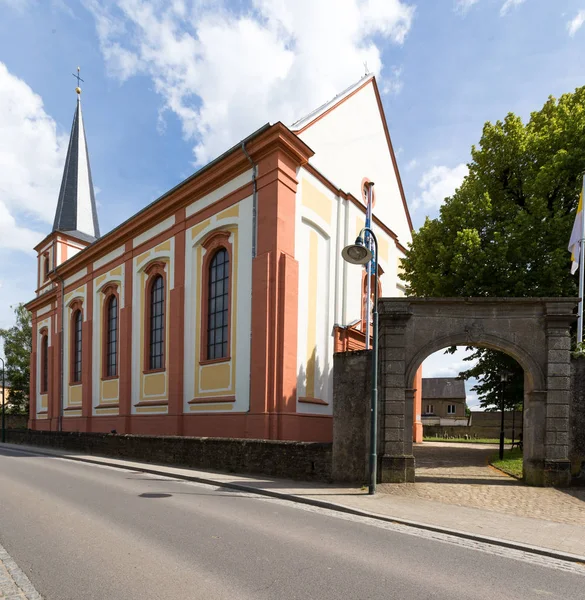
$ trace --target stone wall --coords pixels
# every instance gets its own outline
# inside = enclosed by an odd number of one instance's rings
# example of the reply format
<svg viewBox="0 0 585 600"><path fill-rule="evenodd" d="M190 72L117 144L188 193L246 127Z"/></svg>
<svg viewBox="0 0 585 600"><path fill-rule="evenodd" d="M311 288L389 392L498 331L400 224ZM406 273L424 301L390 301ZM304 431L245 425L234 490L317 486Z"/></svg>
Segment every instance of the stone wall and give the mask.
<svg viewBox="0 0 585 600"><path fill-rule="evenodd" d="M499 411L493 412L488 412L472 411L471 422L471 426L453 426L423 425L424 436L439 437L449 436L450 437L463 437L467 435L478 438L494 438L499 439L500 431L500 422L501 414ZM519 434L523 428L523 415L522 411L516 411L514 418L514 428L517 440ZM505 437L511 439L512 435L512 412L505 412Z"/></svg>
<svg viewBox="0 0 585 600"><path fill-rule="evenodd" d="M570 442L570 455L572 475L580 480L585 481L585 358L571 360L572 390L571 421Z"/></svg>
<svg viewBox="0 0 585 600"><path fill-rule="evenodd" d="M216 438L202 438L171 436L147 436L89 433L9 430L7 434L7 442L28 445L47 447L83 454L103 456L161 464L236 473L245 473L304 480L329 481L331 477L331 444L261 440Z"/></svg>
<svg viewBox="0 0 585 600"><path fill-rule="evenodd" d="M28 415L24 414L7 414L5 418L6 420L6 425L7 429L26 429L28 424Z"/></svg>
<svg viewBox="0 0 585 600"><path fill-rule="evenodd" d="M339 482L366 483L368 479L368 460L370 432L370 426L371 356L371 351L354 351L334 354L333 396L333 450L332 479Z"/></svg>

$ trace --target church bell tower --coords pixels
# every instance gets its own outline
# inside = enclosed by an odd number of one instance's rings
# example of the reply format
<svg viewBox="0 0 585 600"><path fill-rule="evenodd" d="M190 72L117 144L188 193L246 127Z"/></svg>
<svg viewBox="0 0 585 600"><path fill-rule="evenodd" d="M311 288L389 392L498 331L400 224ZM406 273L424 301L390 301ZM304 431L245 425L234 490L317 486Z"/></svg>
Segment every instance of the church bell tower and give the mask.
<svg viewBox="0 0 585 600"><path fill-rule="evenodd" d="M63 173L52 231L35 249L38 253L38 293L44 292L51 284L49 274L58 266L95 241L100 237L95 198L81 106L81 89L79 85L82 80L77 72L78 85L76 89L77 100Z"/></svg>

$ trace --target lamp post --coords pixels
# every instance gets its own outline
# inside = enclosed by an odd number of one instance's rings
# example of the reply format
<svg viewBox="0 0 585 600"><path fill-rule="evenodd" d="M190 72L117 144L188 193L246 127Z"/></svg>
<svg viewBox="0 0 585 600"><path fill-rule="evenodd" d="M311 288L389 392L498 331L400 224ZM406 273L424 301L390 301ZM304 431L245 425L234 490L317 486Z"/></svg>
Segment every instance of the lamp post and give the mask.
<svg viewBox="0 0 585 600"><path fill-rule="evenodd" d="M377 362L378 346L378 243L375 235L371 228L365 227L361 231L354 244L346 246L342 252L342 257L351 264L366 265L375 257L375 269L373 319L372 368L370 419L369 491L370 496L376 493L377 473L377 409L378 387L378 366ZM375 254L365 245L362 233L368 233L374 241ZM370 332L366 330L367 338Z"/></svg>
<svg viewBox="0 0 585 600"><path fill-rule="evenodd" d="M2 415L1 428L2 430L1 435L1 439L2 443L5 443L6 439L5 414L5 363L4 359L0 356L0 361L2 361Z"/></svg>
<svg viewBox="0 0 585 600"><path fill-rule="evenodd" d="M499 459L503 461L504 453L504 444L505 434L504 427L505 423L504 419L505 399L505 385L508 379L509 373L503 371L500 376L502 386L501 393L501 425L500 434L499 455Z"/></svg>
<svg viewBox="0 0 585 600"><path fill-rule="evenodd" d="M514 446L515 436L515 406L513 406L512 409L512 450Z"/></svg>

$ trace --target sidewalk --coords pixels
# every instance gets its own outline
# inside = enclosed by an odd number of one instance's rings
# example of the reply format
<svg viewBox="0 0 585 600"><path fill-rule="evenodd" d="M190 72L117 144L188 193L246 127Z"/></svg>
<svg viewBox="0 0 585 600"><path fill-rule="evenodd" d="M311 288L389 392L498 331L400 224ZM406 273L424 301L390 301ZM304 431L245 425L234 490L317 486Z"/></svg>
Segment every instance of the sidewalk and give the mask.
<svg viewBox="0 0 585 600"><path fill-rule="evenodd" d="M8 600L43 600L28 578L22 571L7 552L1 544L0 547L0 598Z"/></svg>
<svg viewBox="0 0 585 600"><path fill-rule="evenodd" d="M260 476L237 475L158 465L140 462L71 453L52 449L11 444L3 444L5 448L92 463L107 465L252 492L283 499L395 522L485 542L505 546L562 559L585 563L585 525L562 523L545 519L520 516L472 507L454 505L418 497L381 493L370 497L365 490L352 487L291 481ZM414 486L418 484L395 484Z"/></svg>

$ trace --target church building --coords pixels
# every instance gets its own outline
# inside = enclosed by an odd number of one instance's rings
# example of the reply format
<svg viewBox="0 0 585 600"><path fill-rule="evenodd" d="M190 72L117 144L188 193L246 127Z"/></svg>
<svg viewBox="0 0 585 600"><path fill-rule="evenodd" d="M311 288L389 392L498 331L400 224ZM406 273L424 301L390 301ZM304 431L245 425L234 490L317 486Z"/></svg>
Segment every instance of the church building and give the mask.
<svg viewBox="0 0 585 600"><path fill-rule="evenodd" d="M33 323L29 428L51 430L316 441L331 441L333 408L332 377L334 352L363 348L366 337L366 276L363 268L344 262L340 251L354 240L366 223L365 184L374 182L373 228L379 240L380 295L400 296L405 293L399 277L400 261L411 238L412 226L375 77L369 75L289 127L282 123L266 124L111 231L100 234L79 90L53 229L38 246L38 284L35 298L27 304ZM415 408L420 436L420 394Z"/></svg>

